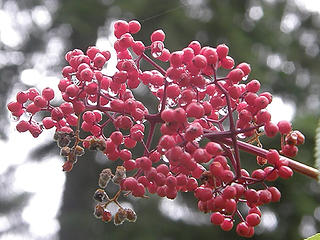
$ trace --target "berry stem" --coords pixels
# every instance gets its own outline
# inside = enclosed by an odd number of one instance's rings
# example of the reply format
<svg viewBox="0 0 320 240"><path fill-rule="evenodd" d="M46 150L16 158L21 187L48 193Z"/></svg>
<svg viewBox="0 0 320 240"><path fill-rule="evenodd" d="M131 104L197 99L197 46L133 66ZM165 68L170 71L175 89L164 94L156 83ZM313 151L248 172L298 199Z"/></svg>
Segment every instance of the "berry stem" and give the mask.
<svg viewBox="0 0 320 240"><path fill-rule="evenodd" d="M309 166L302 163L286 157L282 156L280 157L288 161L289 167L298 172L305 175L315 179L317 180L319 179L320 171L315 168ZM239 148L240 149L252 154L265 158L268 152L268 150L255 146L245 142L239 141L238 140L237 144ZM228 138L224 138L220 140L220 141L228 145L233 145L233 143L232 139Z"/></svg>
<svg viewBox="0 0 320 240"><path fill-rule="evenodd" d="M150 152L150 148L151 142L152 141L155 130L156 122L152 121L150 123L150 127L147 139L145 146L146 148L144 152L144 155L148 154Z"/></svg>
<svg viewBox="0 0 320 240"><path fill-rule="evenodd" d="M229 95L225 88L218 82L216 80L216 71L214 71L214 81L215 83L224 94L225 95L228 111L229 120L232 143L233 143L235 159L236 166L234 166L234 167L236 171L236 179L240 177L241 175L241 168L240 159L239 148L237 142L237 132L235 126L234 119L233 119L231 103Z"/></svg>
<svg viewBox="0 0 320 240"><path fill-rule="evenodd" d="M152 65L164 76L166 76L166 71L160 66L156 63L144 53L141 55L143 59L150 63Z"/></svg>

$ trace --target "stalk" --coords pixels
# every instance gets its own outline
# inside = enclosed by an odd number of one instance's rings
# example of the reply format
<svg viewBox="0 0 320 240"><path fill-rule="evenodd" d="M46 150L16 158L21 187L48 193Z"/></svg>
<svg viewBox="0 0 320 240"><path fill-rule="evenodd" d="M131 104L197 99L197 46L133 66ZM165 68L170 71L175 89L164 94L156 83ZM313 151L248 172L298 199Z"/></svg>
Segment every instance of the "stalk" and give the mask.
<svg viewBox="0 0 320 240"><path fill-rule="evenodd" d="M298 172L304 175L308 176L317 180L319 180L320 171L318 169L314 168L302 163L284 156L280 157L288 161L289 167ZM246 152L265 158L268 152L268 150L259 147L242 141L237 140L238 145L239 149L240 149ZM233 142L232 139L228 138L222 138L224 139L219 139L219 141L230 146L233 146Z"/></svg>

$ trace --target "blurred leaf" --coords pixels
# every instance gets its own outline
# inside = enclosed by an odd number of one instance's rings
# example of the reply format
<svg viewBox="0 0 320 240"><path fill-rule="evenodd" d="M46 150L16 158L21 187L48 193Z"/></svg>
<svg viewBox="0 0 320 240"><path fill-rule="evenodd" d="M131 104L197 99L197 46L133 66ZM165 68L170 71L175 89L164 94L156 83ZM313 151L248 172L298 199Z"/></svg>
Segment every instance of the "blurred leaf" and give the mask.
<svg viewBox="0 0 320 240"><path fill-rule="evenodd" d="M317 234L306 239L307 240L320 240L320 233Z"/></svg>

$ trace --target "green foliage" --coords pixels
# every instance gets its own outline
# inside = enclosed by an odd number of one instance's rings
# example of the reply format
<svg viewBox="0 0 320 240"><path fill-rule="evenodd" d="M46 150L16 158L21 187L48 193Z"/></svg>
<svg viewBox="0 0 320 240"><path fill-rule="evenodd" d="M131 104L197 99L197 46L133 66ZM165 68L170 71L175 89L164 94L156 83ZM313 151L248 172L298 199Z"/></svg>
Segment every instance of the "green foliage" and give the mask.
<svg viewBox="0 0 320 240"><path fill-rule="evenodd" d="M304 240L320 240L320 233L316 234Z"/></svg>

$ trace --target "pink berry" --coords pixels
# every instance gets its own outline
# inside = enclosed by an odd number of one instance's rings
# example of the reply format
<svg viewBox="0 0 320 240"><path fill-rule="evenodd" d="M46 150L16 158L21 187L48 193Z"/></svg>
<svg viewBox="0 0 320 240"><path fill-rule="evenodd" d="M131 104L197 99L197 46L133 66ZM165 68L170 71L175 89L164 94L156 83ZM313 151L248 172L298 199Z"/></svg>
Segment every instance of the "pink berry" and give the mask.
<svg viewBox="0 0 320 240"><path fill-rule="evenodd" d="M155 31L151 34L150 39L151 37L151 42L159 41L162 42L165 40L165 32L164 34L163 30L160 29Z"/></svg>
<svg viewBox="0 0 320 240"><path fill-rule="evenodd" d="M255 93L259 91L260 87L260 82L257 80L251 80L251 81L247 83L246 87L247 91Z"/></svg>
<svg viewBox="0 0 320 240"><path fill-rule="evenodd" d="M25 103L26 101L27 103L28 97L28 93L26 92L21 91L17 93L16 98L17 102L19 102L21 104Z"/></svg>
<svg viewBox="0 0 320 240"><path fill-rule="evenodd" d="M230 199L235 197L236 195L236 189L232 186L227 186L224 190L222 196L226 199Z"/></svg>
<svg viewBox="0 0 320 240"><path fill-rule="evenodd" d="M55 123L51 117L46 117L42 120L43 126L47 129L49 129L55 126Z"/></svg>
<svg viewBox="0 0 320 240"><path fill-rule="evenodd" d="M251 70L250 64L246 63L241 63L235 68L237 68L241 69L244 73L245 76L248 76L250 74Z"/></svg>
<svg viewBox="0 0 320 240"><path fill-rule="evenodd" d="M204 113L204 109L202 105L198 103L194 102L191 103L187 106L186 111L188 117L194 117L199 119L199 118L203 117L205 112Z"/></svg>
<svg viewBox="0 0 320 240"><path fill-rule="evenodd" d="M100 51L97 47L93 46L91 46L87 48L86 54L92 61L95 57L97 53L98 54Z"/></svg>
<svg viewBox="0 0 320 240"><path fill-rule="evenodd" d="M131 34L135 34L139 32L141 28L141 26L139 22L135 20L132 20L128 23L129 31Z"/></svg>
<svg viewBox="0 0 320 240"><path fill-rule="evenodd" d="M13 102L15 101L8 103L7 106L8 110L12 112L16 112L22 110L22 104L18 102Z"/></svg>
<svg viewBox="0 0 320 240"><path fill-rule="evenodd" d="M181 66L182 62L182 60L183 52L181 51L177 51L172 53L171 54L169 58L170 63L172 67L176 67L176 68L180 66Z"/></svg>
<svg viewBox="0 0 320 240"><path fill-rule="evenodd" d="M126 21L120 20L119 20L114 23L114 33L117 38L120 38L121 36L129 31L129 25Z"/></svg>
<svg viewBox="0 0 320 240"><path fill-rule="evenodd" d="M56 121L57 121L61 120L64 116L64 115L60 107L56 107L52 109L51 114L51 118Z"/></svg>
<svg viewBox="0 0 320 240"><path fill-rule="evenodd" d="M222 224L225 219L223 215L219 212L214 212L216 213L212 213L210 219L212 224L217 225L218 225Z"/></svg>
<svg viewBox="0 0 320 240"><path fill-rule="evenodd" d="M274 137L277 133L279 130L277 126L278 125L276 125L271 122L269 122L265 124L264 128L265 132L268 137Z"/></svg>
<svg viewBox="0 0 320 240"><path fill-rule="evenodd" d="M268 187L267 190L271 193L272 197L271 200L272 202L276 202L280 201L281 196L281 192L275 187Z"/></svg>
<svg viewBox="0 0 320 240"><path fill-rule="evenodd" d="M228 56L227 57L222 59L221 62L221 66L226 69L232 69L234 66L234 62L233 58L232 58Z"/></svg>
<svg viewBox="0 0 320 240"><path fill-rule="evenodd" d="M21 120L21 122L20 120L16 126L17 131L20 132L25 132L29 130L30 124L30 123L24 120Z"/></svg>
<svg viewBox="0 0 320 240"><path fill-rule="evenodd" d="M236 69L238 68L232 70L232 72L231 70L227 76L231 82L235 84L240 82L244 76L245 76L243 71L240 69Z"/></svg>
<svg viewBox="0 0 320 240"><path fill-rule="evenodd" d="M42 91L42 95L47 101L51 101L54 97L55 96L54 91L52 88L46 87L48 88L44 88Z"/></svg>
<svg viewBox="0 0 320 240"><path fill-rule="evenodd" d="M244 194L245 196L245 197L249 203L254 204L258 202L259 200L259 196L258 192L253 189L250 189L246 190Z"/></svg>
<svg viewBox="0 0 320 240"><path fill-rule="evenodd" d="M291 168L287 166L281 166L278 171L278 173L281 178L286 179L290 178L293 174L293 172Z"/></svg>
<svg viewBox="0 0 320 240"><path fill-rule="evenodd" d="M290 133L292 129L291 127L291 123L289 121L283 120L281 121L279 121L277 125L279 129L279 132L282 134L286 134Z"/></svg>
<svg viewBox="0 0 320 240"><path fill-rule="evenodd" d="M253 227L258 225L259 224L261 220L259 215L255 213L251 213L247 215L246 220L246 221L248 224L249 225Z"/></svg>
<svg viewBox="0 0 320 240"><path fill-rule="evenodd" d="M48 103L48 101L42 96L39 95L34 98L34 103L37 107L42 108L44 108Z"/></svg>
<svg viewBox="0 0 320 240"><path fill-rule="evenodd" d="M33 101L35 97L39 95L39 94L38 90L34 88L30 88L28 91L28 96L29 100Z"/></svg>
<svg viewBox="0 0 320 240"><path fill-rule="evenodd" d="M194 56L192 60L193 65L197 68L202 69L206 67L207 65L207 60L205 56L199 54L195 56Z"/></svg>
<svg viewBox="0 0 320 240"><path fill-rule="evenodd" d="M250 228L246 222L242 222L238 224L236 228L236 231L239 236L246 237L248 236L250 232Z"/></svg>
<svg viewBox="0 0 320 240"><path fill-rule="evenodd" d="M195 55L199 54L201 49L201 44L197 41L193 41L187 46L190 47L192 49L193 49Z"/></svg>
<svg viewBox="0 0 320 240"><path fill-rule="evenodd" d="M225 44L221 44L217 46L216 50L220 60L221 60L227 57L229 50L228 46L225 45Z"/></svg>
<svg viewBox="0 0 320 240"><path fill-rule="evenodd" d="M233 227L233 221L230 219L224 219L222 223L220 225L221 229L225 231L230 231Z"/></svg>

